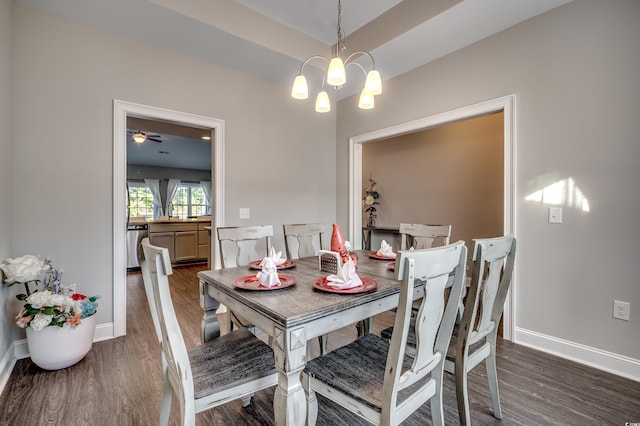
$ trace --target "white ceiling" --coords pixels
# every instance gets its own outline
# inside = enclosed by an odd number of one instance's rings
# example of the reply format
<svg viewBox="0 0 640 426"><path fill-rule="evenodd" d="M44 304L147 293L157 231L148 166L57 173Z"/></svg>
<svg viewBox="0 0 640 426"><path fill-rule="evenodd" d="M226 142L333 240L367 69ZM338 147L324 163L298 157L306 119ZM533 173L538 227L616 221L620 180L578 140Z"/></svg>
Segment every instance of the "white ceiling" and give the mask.
<svg viewBox="0 0 640 426"><path fill-rule="evenodd" d="M318 54L329 56L336 39L337 1L325 0L49 0L16 0L105 30L254 75L286 86L286 94L304 58ZM539 14L567 3L571 0L342 0L342 25L346 36L345 43L349 50L369 50L374 56L383 81L395 77L494 34ZM347 84L333 99L342 99L358 92L358 86Z"/></svg>
<svg viewBox="0 0 640 426"><path fill-rule="evenodd" d="M311 55L329 56L337 38L337 0L15 0L20 3L40 8L106 31L263 78L283 85L283 96L289 96L291 84L303 61ZM375 58L376 67L385 81L449 54L537 15L565 4L571 0L342 0L342 28L348 53L358 50L368 50ZM336 101L357 93L362 84L353 83L364 77L352 78L338 93L329 94ZM322 71L313 67L319 65L311 61L305 69L311 92L318 89ZM167 134L164 140L172 140ZM363 61L362 66L371 67Z"/></svg>
<svg viewBox="0 0 640 426"><path fill-rule="evenodd" d="M329 0L246 0L235 0L254 10L296 30L306 34L327 45L335 44L337 37L337 1ZM341 21L344 36L348 35L355 31L401 2L401 0L342 0Z"/></svg>

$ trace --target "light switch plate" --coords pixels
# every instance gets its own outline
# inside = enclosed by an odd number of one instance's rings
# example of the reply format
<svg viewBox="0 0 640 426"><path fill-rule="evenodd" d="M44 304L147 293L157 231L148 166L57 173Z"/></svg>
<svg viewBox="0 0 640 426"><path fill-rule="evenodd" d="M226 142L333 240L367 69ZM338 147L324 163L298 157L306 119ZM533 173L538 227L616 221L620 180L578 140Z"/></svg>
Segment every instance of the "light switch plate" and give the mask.
<svg viewBox="0 0 640 426"><path fill-rule="evenodd" d="M560 207L549 207L548 214L548 221L549 223L558 224L562 223L562 208Z"/></svg>
<svg viewBox="0 0 640 426"><path fill-rule="evenodd" d="M250 208L239 208L239 218L242 219L250 219Z"/></svg>

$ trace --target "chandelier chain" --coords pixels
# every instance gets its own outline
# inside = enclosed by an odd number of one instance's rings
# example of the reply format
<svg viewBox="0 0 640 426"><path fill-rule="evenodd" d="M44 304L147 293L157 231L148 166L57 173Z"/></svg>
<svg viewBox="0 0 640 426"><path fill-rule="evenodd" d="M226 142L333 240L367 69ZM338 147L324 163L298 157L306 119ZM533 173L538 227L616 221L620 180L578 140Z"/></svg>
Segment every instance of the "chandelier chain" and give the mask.
<svg viewBox="0 0 640 426"><path fill-rule="evenodd" d="M343 35L341 23L341 0L338 0L338 7L337 30L337 37L336 52L336 56L340 56L340 51L345 49L345 47L343 41Z"/></svg>

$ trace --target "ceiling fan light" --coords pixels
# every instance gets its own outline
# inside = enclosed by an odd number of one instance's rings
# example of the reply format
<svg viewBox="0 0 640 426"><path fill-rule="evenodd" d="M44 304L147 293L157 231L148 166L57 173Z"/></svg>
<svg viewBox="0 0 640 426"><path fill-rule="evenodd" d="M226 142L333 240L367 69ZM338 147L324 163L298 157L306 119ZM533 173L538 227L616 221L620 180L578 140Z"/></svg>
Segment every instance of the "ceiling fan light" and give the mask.
<svg viewBox="0 0 640 426"><path fill-rule="evenodd" d="M306 79L302 74L298 74L295 79L292 88L291 96L295 99L308 99L308 87Z"/></svg>
<svg viewBox="0 0 640 426"><path fill-rule="evenodd" d="M327 73L327 83L333 86L343 86L346 82L346 74L344 64L340 57L334 57L330 62L329 67Z"/></svg>
<svg viewBox="0 0 640 426"><path fill-rule="evenodd" d="M373 109L374 107L374 96L372 92L370 91L365 87L362 91L359 98L359 103L358 105L360 109Z"/></svg>
<svg viewBox="0 0 640 426"><path fill-rule="evenodd" d="M142 143L146 140L146 135L143 133L138 132L133 134L133 140L137 143L141 144Z"/></svg>
<svg viewBox="0 0 640 426"><path fill-rule="evenodd" d="M329 98L327 92L323 90L323 91L319 92L317 96L316 101L315 108L316 112L324 113L330 111L330 103Z"/></svg>
<svg viewBox="0 0 640 426"><path fill-rule="evenodd" d="M365 83L365 89L369 90L373 95L378 95L382 93L382 86L380 73L377 70L373 69L367 75Z"/></svg>

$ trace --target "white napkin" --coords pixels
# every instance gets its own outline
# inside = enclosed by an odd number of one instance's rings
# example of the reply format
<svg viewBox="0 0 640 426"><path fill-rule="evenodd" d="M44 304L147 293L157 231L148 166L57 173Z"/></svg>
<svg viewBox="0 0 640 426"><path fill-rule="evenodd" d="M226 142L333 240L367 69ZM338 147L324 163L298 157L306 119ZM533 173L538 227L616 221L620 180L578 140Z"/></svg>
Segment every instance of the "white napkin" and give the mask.
<svg viewBox="0 0 640 426"><path fill-rule="evenodd" d="M327 286L337 289L348 289L360 286L362 286L362 281L356 273L355 264L353 260L348 260L343 266L338 268L338 271L336 275L332 274L332 275L327 276L328 281Z"/></svg>
<svg viewBox="0 0 640 426"><path fill-rule="evenodd" d="M281 285L280 279L279 279L276 265L272 258L266 256L261 263L262 270L256 274L256 275L263 287L272 287L276 286Z"/></svg>
<svg viewBox="0 0 640 426"><path fill-rule="evenodd" d="M387 257L394 258L396 257L396 253L393 252L392 247L391 245L386 242L386 240L382 240L380 248L377 252L378 255Z"/></svg>
<svg viewBox="0 0 640 426"><path fill-rule="evenodd" d="M271 260L272 259L276 267L281 265L284 264L287 260L286 258L282 258L282 251L278 251L277 253L273 247L271 247L268 256Z"/></svg>

